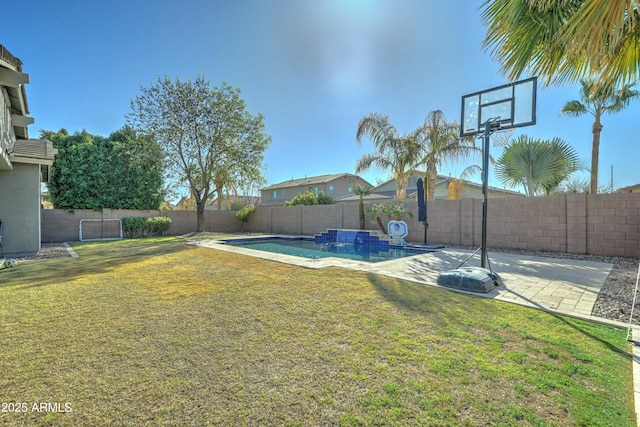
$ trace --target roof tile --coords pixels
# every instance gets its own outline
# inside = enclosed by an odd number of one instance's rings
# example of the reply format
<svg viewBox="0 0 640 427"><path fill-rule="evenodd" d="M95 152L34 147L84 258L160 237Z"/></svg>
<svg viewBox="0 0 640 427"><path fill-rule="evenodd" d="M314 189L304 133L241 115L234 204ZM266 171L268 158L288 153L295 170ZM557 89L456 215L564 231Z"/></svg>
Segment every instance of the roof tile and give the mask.
<svg viewBox="0 0 640 427"><path fill-rule="evenodd" d="M57 153L57 149L53 148L52 142L47 140L23 139L17 139L13 148L12 156L15 157L32 158L53 161L54 157Z"/></svg>

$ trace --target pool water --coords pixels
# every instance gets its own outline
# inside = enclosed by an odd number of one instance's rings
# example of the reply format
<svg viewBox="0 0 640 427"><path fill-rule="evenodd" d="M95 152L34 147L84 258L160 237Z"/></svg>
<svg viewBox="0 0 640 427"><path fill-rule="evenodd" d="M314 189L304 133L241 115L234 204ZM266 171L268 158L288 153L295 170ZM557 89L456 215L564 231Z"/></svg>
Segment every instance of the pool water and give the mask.
<svg viewBox="0 0 640 427"><path fill-rule="evenodd" d="M232 239L223 241L227 244L251 249L312 259L335 257L370 262L378 262L432 252L431 250L405 248L398 246L387 246L333 242L334 243L317 243L311 239L268 238L270 239Z"/></svg>

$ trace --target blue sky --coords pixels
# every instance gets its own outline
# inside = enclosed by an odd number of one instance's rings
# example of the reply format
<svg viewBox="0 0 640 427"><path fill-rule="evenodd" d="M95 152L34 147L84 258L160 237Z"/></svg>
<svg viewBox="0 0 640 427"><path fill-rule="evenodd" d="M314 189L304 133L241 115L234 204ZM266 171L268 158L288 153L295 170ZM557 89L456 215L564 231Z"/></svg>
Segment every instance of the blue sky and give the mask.
<svg viewBox="0 0 640 427"><path fill-rule="evenodd" d="M124 125L132 97L164 75L191 80L202 74L214 87L224 82L241 89L250 112L264 114L267 133L272 137L271 147L265 152L266 176L269 184L306 176L344 172L353 173L357 158L374 150L368 140L359 145L354 141L358 120L372 112L387 114L401 134L419 127L429 111L441 109L448 120L460 120L460 96L507 83L497 64L481 46L485 31L480 23L479 0L422 1L418 0L268 0L221 1L213 0L109 0L27 0L3 5L3 23L0 27L0 43L23 61L23 70L31 76L26 95L35 124L30 127L30 137L37 137L40 129L78 131L85 129L91 133L105 136ZM609 184L612 165L616 187L640 183L637 165L640 154L638 131L640 105L638 101L621 113L604 117L600 157L600 184ZM518 131L537 138L561 137L576 148L585 162L591 159L591 117L572 118L557 115L564 102L578 98L577 86L547 88L538 86L537 124ZM362 176L372 183L388 177L388 171L373 170ZM457 176L466 164L444 165L438 173ZM501 186L490 169L490 185ZM496 147L490 153L497 158L502 150Z"/></svg>

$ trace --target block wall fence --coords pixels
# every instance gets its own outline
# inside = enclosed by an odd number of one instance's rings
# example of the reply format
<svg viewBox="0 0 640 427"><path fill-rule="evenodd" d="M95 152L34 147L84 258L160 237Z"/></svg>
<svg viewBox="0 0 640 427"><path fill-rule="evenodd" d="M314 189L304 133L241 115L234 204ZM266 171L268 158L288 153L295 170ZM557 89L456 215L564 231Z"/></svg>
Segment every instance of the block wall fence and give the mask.
<svg viewBox="0 0 640 427"><path fill-rule="evenodd" d="M623 193L621 194L595 195L575 194L546 197L488 199L487 248L517 249L640 258L640 193ZM332 228L357 229L359 225L357 202L330 205L283 207L258 207L245 226L245 232L297 235L315 235ZM429 228L427 234L427 242L455 246L477 247L481 246L482 200L464 199L429 201L427 207ZM99 212L88 210L65 211L44 209L42 213L42 243L79 240L79 219L112 219L133 216L168 216L173 220L168 235L180 235L196 231L196 211L154 211L106 210ZM205 229L212 232L233 233L241 232L241 223L233 211L205 211ZM408 200L405 204L415 217L405 219L409 229L408 242L422 243L424 238L424 227L417 219L417 202ZM368 215L365 227L370 230L378 229Z"/></svg>

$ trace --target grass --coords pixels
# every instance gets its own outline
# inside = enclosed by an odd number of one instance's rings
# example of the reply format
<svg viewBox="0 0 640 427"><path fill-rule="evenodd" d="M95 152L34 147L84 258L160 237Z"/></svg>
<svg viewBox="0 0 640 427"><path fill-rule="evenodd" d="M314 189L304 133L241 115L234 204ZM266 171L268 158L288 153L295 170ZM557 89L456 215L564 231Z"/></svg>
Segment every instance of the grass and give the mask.
<svg viewBox="0 0 640 427"><path fill-rule="evenodd" d="M635 426L630 354L625 331L482 298L477 298L400 280L337 268L314 270L187 245L171 238L75 244L79 258L29 262L0 272L0 402L50 402L70 405L71 412L29 410L24 413L0 413L1 425L211 425L476 426Z"/></svg>

